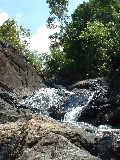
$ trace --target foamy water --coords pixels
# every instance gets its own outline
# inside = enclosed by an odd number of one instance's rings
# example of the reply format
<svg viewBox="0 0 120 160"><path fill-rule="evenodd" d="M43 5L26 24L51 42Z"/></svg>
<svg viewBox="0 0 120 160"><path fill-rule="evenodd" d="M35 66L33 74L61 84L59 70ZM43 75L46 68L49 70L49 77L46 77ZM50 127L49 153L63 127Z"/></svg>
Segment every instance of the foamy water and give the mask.
<svg viewBox="0 0 120 160"><path fill-rule="evenodd" d="M34 92L29 95L28 98L25 99L20 101L20 104L24 105L31 109L37 109L37 113L40 113L49 116L48 109L53 106L63 106L61 105L67 106L67 112L64 117L63 123L69 123L77 127L78 128L83 128L83 129L88 131L89 132L94 132L96 135L103 136L103 133L112 132L120 132L120 130L118 129L113 129L111 126L107 125L101 125L98 127L96 127L90 124L82 122L76 122L78 116L87 105L89 105L90 101L92 100L94 96L94 92L89 91L85 89L81 90L82 91L78 93L70 92L64 89L47 88L43 88L36 91Z"/></svg>
<svg viewBox="0 0 120 160"><path fill-rule="evenodd" d="M47 111L50 107L55 106L61 106L68 100L70 96L74 94L73 92L66 91L65 89L61 89L49 88L43 88L33 93L32 92L30 96L29 94L29 97L24 100L20 101L20 104L24 105L31 109L37 109L39 112L40 113L48 114Z"/></svg>
<svg viewBox="0 0 120 160"><path fill-rule="evenodd" d="M64 121L68 121L68 122L72 121L73 122L77 120L78 115L80 115L83 109L84 108L88 106L94 95L94 92L90 92L86 91L86 92L80 95L79 94L78 100L77 98L75 102L71 101L71 103L73 106L70 110L70 112L68 109L68 111L64 117ZM73 104L74 102L74 106Z"/></svg>

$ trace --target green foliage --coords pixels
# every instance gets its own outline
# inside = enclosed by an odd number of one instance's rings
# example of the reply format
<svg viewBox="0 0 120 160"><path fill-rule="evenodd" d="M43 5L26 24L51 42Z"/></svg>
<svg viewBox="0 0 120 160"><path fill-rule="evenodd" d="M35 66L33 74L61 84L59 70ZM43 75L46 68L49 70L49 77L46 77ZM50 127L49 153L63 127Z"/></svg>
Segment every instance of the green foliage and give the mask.
<svg viewBox="0 0 120 160"><path fill-rule="evenodd" d="M87 24L87 28L83 31L79 37L81 42L83 42L85 43L82 43L82 47L86 62L88 74L91 76L101 76L106 75L111 73L112 66L111 65L111 57L114 52L115 51L112 51L113 44L113 40L110 37L110 29L100 22L96 20L93 22L88 22Z"/></svg>
<svg viewBox="0 0 120 160"><path fill-rule="evenodd" d="M25 54L25 58L28 63L35 68L37 72L41 71L42 69L42 59L38 52L36 51L31 52L33 51L27 51Z"/></svg>
<svg viewBox="0 0 120 160"><path fill-rule="evenodd" d="M64 12L67 12L68 0L46 0L46 3L50 4L49 5L50 11L50 15L54 15L55 16L59 19L61 19L62 16L63 18Z"/></svg>
<svg viewBox="0 0 120 160"><path fill-rule="evenodd" d="M22 26L18 27L16 22L12 19L12 20L9 19L5 21L1 27L0 25L0 41L5 41L9 43L14 47L20 51L20 52L25 53L23 52L27 49L26 48L28 45L27 40L26 42L25 38L30 36L29 30L27 30Z"/></svg>
<svg viewBox="0 0 120 160"><path fill-rule="evenodd" d="M53 45L52 47L51 45L50 51L51 49L51 54L49 55L50 54L46 55L47 56L43 59L45 59L45 65L44 63L45 67L45 71L55 72L61 70L63 68L64 64L66 61L65 57L66 53L64 53L64 52L60 50L60 48Z"/></svg>
<svg viewBox="0 0 120 160"><path fill-rule="evenodd" d="M67 20L64 19L68 18L67 14L66 13L68 12L67 8L68 4L68 0L46 0L46 4L47 3L49 4L50 12L50 16L47 21L48 22L47 25L49 28L55 28L56 26L54 23L54 22L57 18L57 21L61 21L61 25L62 24Z"/></svg>
<svg viewBox="0 0 120 160"><path fill-rule="evenodd" d="M68 71L72 72L76 74L75 76L80 78L82 79L87 78L91 78L99 76L107 76L109 75L119 67L120 61L120 1L116 0L105 0L107 1L99 0L93 0L93 1L79 5L78 7L72 15L72 21L69 23L67 23L64 29L64 33L63 35L59 37L59 44L63 46L63 50L66 54L65 53L65 57L67 61L71 65L65 65L68 66L72 66L73 70L68 67Z"/></svg>

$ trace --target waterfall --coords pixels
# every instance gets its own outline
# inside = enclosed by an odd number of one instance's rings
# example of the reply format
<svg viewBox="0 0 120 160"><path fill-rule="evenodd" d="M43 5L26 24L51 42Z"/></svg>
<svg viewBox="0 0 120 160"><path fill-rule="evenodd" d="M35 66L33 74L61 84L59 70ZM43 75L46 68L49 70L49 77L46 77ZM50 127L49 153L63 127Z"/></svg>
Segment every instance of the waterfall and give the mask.
<svg viewBox="0 0 120 160"><path fill-rule="evenodd" d="M75 93L71 92L70 92L64 89L47 88L41 88L43 89L39 89L39 90L32 93L27 97L29 98L24 99L19 102L22 105L24 105L31 109L35 110L39 113L46 115L48 115L48 112L47 111L50 107L55 106L61 106L66 103L66 102L69 98L69 97Z"/></svg>
<svg viewBox="0 0 120 160"><path fill-rule="evenodd" d="M67 122L72 122L76 121L76 119L78 116L78 114L79 116L82 111L84 107L88 106L88 105L92 99L94 95L94 92L89 93L88 90L86 94L87 101L83 101L85 102L84 105L81 106L81 103L79 104L74 105L73 109L72 107L70 111L68 111L64 117L64 121ZM82 101L80 100L85 100L85 96L84 94L84 99L83 99L82 95L81 98L80 96L78 100Z"/></svg>
<svg viewBox="0 0 120 160"><path fill-rule="evenodd" d="M47 88L43 88L36 91L34 92L29 95L28 98L24 99L21 102L20 100L20 104L24 105L33 110L37 112L42 114L47 115L49 116L48 109L53 106L59 107L60 106L64 106L65 110L67 110L67 112L64 117L64 121L76 121L76 119L80 113L81 113L83 108L87 106L93 97L94 96L94 92L90 91L86 89L81 89L78 91L72 92L68 91L65 89Z"/></svg>
<svg viewBox="0 0 120 160"><path fill-rule="evenodd" d="M119 129L115 129L111 127L113 126L106 125L106 124L98 126L94 126L94 124L90 124L84 121L80 122L77 121L80 116L81 113L85 108L86 107L90 108L88 107L93 103L89 103L94 99L96 100L97 98L101 97L102 94L101 94L104 88L102 90L102 87L98 85L97 87L95 86L98 89L89 89L91 90L83 89L73 89L72 92L68 91L60 86L54 86L57 88L43 88L30 94L26 99L22 99L20 102L20 104L24 105L28 108L35 111L39 114L42 114L46 116L50 116L58 120L60 120L60 123L62 123L68 126L74 130L74 129L81 132L83 130L89 134L95 136L96 140L97 138L98 140L108 136L111 134L115 134L116 138L120 131ZM58 116L61 118L59 119L57 119L57 114L63 116ZM59 110L62 105L63 109L64 110ZM53 108L53 112L49 109ZM56 117L54 116L52 115L56 115Z"/></svg>
<svg viewBox="0 0 120 160"><path fill-rule="evenodd" d="M44 115L49 116L49 111L48 111L50 107L54 106L58 107L63 105L66 110L63 121L60 123L65 123L76 126L78 128L82 128L88 132L94 133L97 134L103 134L104 132L113 131L117 132L118 130L111 127L112 126L105 125L101 125L98 127L96 127L90 124L83 122L77 122L77 119L80 115L83 109L88 106L91 101L94 97L95 93L95 91L91 91L86 89L82 89L76 90L73 92L68 91L65 89L47 88L42 88L37 91L33 92L25 99L20 100L19 103L35 111L39 114L43 114Z"/></svg>
<svg viewBox="0 0 120 160"><path fill-rule="evenodd" d="M85 107L83 106L79 106L81 107L77 107L70 110L72 111L67 112L65 116L64 117L64 121L66 122L70 122L68 121L74 122L76 119L79 113L83 111L81 110Z"/></svg>

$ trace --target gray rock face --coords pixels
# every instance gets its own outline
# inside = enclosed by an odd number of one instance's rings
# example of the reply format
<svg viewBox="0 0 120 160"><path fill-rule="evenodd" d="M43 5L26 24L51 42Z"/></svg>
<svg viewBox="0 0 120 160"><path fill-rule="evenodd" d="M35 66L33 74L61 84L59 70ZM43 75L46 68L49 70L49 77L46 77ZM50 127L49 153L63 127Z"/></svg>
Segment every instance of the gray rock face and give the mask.
<svg viewBox="0 0 120 160"><path fill-rule="evenodd" d="M45 87L44 83L42 83L42 79L39 77L34 69L35 68L33 68L27 64L25 60L23 55L21 54L14 48L10 45L6 43L2 42L0 42L0 85L9 91L10 91L15 88L22 87L26 87L36 89L43 87Z"/></svg>

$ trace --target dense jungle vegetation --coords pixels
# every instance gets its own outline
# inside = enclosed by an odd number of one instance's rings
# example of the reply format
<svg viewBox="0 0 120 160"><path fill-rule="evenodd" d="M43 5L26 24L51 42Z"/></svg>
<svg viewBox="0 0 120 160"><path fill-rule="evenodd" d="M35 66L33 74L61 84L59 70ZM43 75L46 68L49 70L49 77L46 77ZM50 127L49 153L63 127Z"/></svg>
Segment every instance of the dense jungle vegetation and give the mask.
<svg viewBox="0 0 120 160"><path fill-rule="evenodd" d="M51 55L44 53L41 57L36 54L30 51L26 40L23 39L30 36L29 32L30 31L21 26L19 28L14 20L7 20L0 28L0 41L7 41L10 43L25 55L27 61L39 71L43 69L42 68L43 60L45 68L42 70L45 72L57 72L64 76L77 80L78 79L82 79L99 77L104 76L109 76L119 67L120 61L120 0L93 0L90 2L81 4L76 8L74 12L71 16L72 20L70 21L67 14L68 10L67 9L69 2L69 0L45 0L49 4L50 12L50 16L47 21L47 26L50 28L55 28L54 21L59 21L61 29L60 33L56 33L50 36L51 41L51 45L50 49L51 51Z"/></svg>

